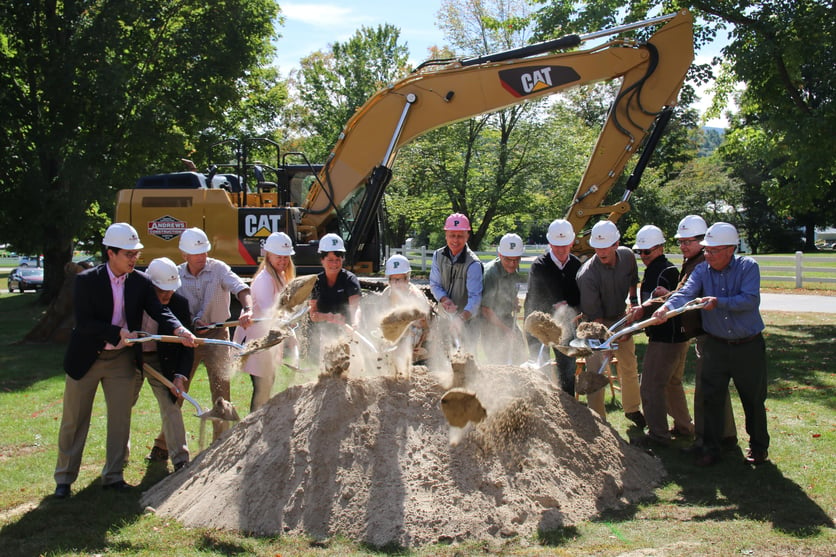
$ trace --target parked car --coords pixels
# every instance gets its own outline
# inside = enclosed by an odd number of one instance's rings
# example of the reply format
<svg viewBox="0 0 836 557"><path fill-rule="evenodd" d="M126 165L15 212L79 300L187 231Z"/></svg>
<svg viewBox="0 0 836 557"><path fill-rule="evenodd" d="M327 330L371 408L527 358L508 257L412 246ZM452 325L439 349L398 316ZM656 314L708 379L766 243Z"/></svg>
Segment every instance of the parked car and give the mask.
<svg viewBox="0 0 836 557"><path fill-rule="evenodd" d="M40 256L19 256L18 261L18 265L22 267L39 267L41 262Z"/></svg>
<svg viewBox="0 0 836 557"><path fill-rule="evenodd" d="M40 290L43 286L44 275L43 268L31 267L18 267L11 272L8 277L8 291L12 292L16 290L20 292L27 290Z"/></svg>

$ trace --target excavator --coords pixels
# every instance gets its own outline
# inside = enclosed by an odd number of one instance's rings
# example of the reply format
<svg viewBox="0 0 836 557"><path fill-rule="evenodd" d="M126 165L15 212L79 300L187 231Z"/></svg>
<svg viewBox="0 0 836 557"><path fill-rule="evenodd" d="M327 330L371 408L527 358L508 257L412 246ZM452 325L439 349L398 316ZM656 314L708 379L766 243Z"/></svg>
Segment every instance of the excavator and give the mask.
<svg viewBox="0 0 836 557"><path fill-rule="evenodd" d="M138 231L145 246L139 265L147 265L154 257L167 256L179 262L178 237L184 229L195 226L204 229L213 244L213 254L244 276L252 275L260 259L262 242L273 231L283 231L296 240L295 261L300 273L318 271L317 242L327 232L338 232L346 241L346 266L361 274L377 271L381 258L379 216L382 199L399 149L419 136L442 126L585 84L620 79L621 84L565 218L572 223L578 237L572 250L581 255L591 252L584 229L592 218L605 216L615 222L630 209L629 200L668 121L693 58L693 17L686 9L674 13L583 35L573 35L476 58L424 62L410 75L377 92L350 118L324 165L313 165L301 153L276 153L275 163L249 162L247 141L227 140L234 148L233 162L212 166L205 174L195 170L140 178L134 188L119 190L115 217L117 221L131 222ZM587 49L574 49L587 42L648 26L659 26L645 42L616 38ZM642 152L618 202L606 206L605 199L631 159L641 148Z"/></svg>

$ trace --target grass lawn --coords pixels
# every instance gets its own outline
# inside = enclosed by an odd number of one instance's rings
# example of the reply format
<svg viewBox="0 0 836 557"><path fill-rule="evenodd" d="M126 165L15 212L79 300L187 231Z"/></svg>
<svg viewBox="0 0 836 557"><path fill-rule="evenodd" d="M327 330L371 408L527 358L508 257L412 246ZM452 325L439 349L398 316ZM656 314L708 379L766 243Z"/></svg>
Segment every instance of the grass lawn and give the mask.
<svg viewBox="0 0 836 557"><path fill-rule="evenodd" d="M369 555L393 553L403 555L458 555L499 553L511 555L644 555L833 555L836 541L833 519L836 508L835 456L836 443L836 315L816 314L765 313L769 371L768 409L772 463L754 469L741 464L745 440L742 410L733 392L741 447L712 469L697 469L679 449L688 442L679 439L672 448L656 451L669 473L651 501L533 538L511 538L493 546L474 542L409 550L369 548L339 537L321 541L298 537L251 537L235 532L183 528L174 521L141 512L138 493L117 494L101 490L98 479L104 460L104 397L98 394L81 473L70 500L58 501L51 498L64 380L61 364L64 345L26 345L17 343L36 321L41 310L33 304L34 294L0 295L0 490L0 556L65 555ZM159 467L147 467L143 460L159 427L158 409L147 385L133 413L131 462L126 470L126 480L147 489L169 472ZM232 381L233 402L240 410L248 407L251 388L248 378L239 375ZM199 402L209 403L209 391L204 369L198 370L192 393ZM626 440L629 425L616 405L610 403L609 420ZM199 420L187 416L191 447L196 453ZM311 378L288 375L280 379L282 386ZM688 394L693 393L693 370L687 369ZM644 351L643 336L639 341L639 353Z"/></svg>

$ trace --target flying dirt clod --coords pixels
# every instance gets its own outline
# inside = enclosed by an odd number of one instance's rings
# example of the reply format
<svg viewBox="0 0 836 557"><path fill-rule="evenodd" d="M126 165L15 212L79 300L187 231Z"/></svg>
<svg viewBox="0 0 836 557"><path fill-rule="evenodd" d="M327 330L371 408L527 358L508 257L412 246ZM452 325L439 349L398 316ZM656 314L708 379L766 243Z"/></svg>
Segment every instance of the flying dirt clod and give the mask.
<svg viewBox="0 0 836 557"><path fill-rule="evenodd" d="M279 298L279 308L290 311L306 301L310 295L315 285L317 275L307 275L298 277L290 281L282 292Z"/></svg>
<svg viewBox="0 0 836 557"><path fill-rule="evenodd" d="M408 308L406 309L396 309L385 315L382 319L380 325L381 332L384 338L390 342L394 342L398 340L411 323L427 316L419 308Z"/></svg>
<svg viewBox="0 0 836 557"><path fill-rule="evenodd" d="M527 316L524 323L524 327L527 332L536 338L543 344L547 346L556 346L560 344L563 334L562 328L547 314L536 310Z"/></svg>
<svg viewBox="0 0 836 557"><path fill-rule="evenodd" d="M470 422L478 423L485 419L487 414L485 409L474 392L463 388L454 388L447 391L441 398L441 408L444 415L450 425L456 427L464 427Z"/></svg>

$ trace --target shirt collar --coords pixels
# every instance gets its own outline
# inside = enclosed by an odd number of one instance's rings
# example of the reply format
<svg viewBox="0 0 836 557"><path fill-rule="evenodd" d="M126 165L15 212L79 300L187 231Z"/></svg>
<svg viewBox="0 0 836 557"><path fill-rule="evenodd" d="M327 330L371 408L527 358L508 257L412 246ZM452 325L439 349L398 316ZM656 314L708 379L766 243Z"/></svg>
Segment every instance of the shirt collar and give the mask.
<svg viewBox="0 0 836 557"><path fill-rule="evenodd" d="M111 283L119 285L124 284L128 274L126 273L120 276L116 276L108 264L105 265L107 270Z"/></svg>

